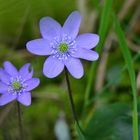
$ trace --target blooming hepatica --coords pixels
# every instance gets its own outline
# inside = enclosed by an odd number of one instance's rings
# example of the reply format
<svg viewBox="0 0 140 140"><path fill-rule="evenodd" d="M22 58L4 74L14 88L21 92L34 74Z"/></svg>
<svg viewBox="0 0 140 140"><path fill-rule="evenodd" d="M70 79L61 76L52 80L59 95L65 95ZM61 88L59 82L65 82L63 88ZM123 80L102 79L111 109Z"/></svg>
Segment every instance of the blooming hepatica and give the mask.
<svg viewBox="0 0 140 140"><path fill-rule="evenodd" d="M31 104L31 96L30 91L39 85L39 81L40 82L38 78L32 78L33 74L33 70L32 68L30 72L29 70L30 64L26 64L18 71L9 61L5 61L7 62L4 62L4 69L0 68L0 94L3 94L0 97L0 104L1 106L6 104L16 99L18 101L24 105L27 106Z"/></svg>
<svg viewBox="0 0 140 140"><path fill-rule="evenodd" d="M98 54L90 49L95 47L99 41L99 36L95 34L88 33L77 36L79 29L81 21L81 16L79 12L75 11L76 12L72 12L65 22L63 27L57 22L53 19L49 17L45 17L40 20L40 30L43 38L30 41L26 44L28 51L34 54L41 55L50 55L47 59L44 64L43 71L44 75L48 77L49 78L53 78L60 74L63 70L65 65L71 74L73 76L76 78L81 78L83 75L83 67L79 59L78 58L84 59L86 60L93 61L98 59Z"/></svg>

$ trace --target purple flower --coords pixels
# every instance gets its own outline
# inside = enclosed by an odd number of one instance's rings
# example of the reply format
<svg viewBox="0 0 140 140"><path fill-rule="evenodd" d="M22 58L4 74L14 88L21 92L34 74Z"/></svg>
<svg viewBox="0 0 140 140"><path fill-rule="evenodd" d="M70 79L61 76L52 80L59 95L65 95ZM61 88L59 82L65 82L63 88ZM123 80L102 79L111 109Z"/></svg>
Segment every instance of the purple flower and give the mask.
<svg viewBox="0 0 140 140"><path fill-rule="evenodd" d="M18 71L9 61L5 61L7 62L4 62L4 69L0 68L0 94L3 94L0 97L0 106L4 105L16 99L18 101L22 104L26 106L29 106L31 103L31 95L30 91L39 85L39 81L40 82L38 78L32 78L33 74L33 69L32 69L29 71L30 64L26 64Z"/></svg>
<svg viewBox="0 0 140 140"><path fill-rule="evenodd" d="M76 12L72 12L65 22L62 28L60 24L50 17L45 17L40 20L40 30L43 38L39 39L36 39L28 42L26 46L27 46L28 51L34 54L39 55L50 55L46 60L44 64L43 71L44 75L48 77L49 78L53 78L60 74L63 70L65 66L73 77L77 78L77 79L82 77L83 75L83 67L79 59L79 58L91 61L97 60L98 58L98 54L94 51L90 50L95 47L99 41L99 36L95 34L88 33L77 36L79 29L81 21L81 16L79 12L75 11Z"/></svg>

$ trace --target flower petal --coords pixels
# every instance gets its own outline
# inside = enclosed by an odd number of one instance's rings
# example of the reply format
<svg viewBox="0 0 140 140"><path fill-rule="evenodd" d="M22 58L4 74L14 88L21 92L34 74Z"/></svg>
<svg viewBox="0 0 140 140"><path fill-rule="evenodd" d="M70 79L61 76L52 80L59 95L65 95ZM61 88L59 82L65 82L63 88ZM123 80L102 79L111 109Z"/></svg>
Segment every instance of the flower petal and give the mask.
<svg viewBox="0 0 140 140"><path fill-rule="evenodd" d="M13 77L14 77L18 76L18 72L16 68L15 68L11 62L7 61L5 61L4 64L4 68L7 73Z"/></svg>
<svg viewBox="0 0 140 140"><path fill-rule="evenodd" d="M4 93L6 94L2 94L2 96L0 96L0 106L2 106L16 99L16 97L18 96L7 93Z"/></svg>
<svg viewBox="0 0 140 140"><path fill-rule="evenodd" d="M80 47L88 49L92 49L93 48L98 44L99 40L99 36L97 34L93 34L87 33L86 34L82 34L77 37L76 39L77 47Z"/></svg>
<svg viewBox="0 0 140 140"><path fill-rule="evenodd" d="M53 40L55 36L56 37L60 37L61 29L61 25L56 21L50 17L45 17L41 19L40 22L40 30L43 37L44 38L49 40Z"/></svg>
<svg viewBox="0 0 140 140"><path fill-rule="evenodd" d="M64 24L63 29L63 33L68 35L69 36L73 38L71 39L75 39L78 33L80 26L81 20L81 16L79 12L77 11L73 12L72 12L67 19Z"/></svg>
<svg viewBox="0 0 140 140"><path fill-rule="evenodd" d="M22 104L26 106L29 106L31 103L31 96L30 92L25 92L23 93L17 97L17 100Z"/></svg>
<svg viewBox="0 0 140 140"><path fill-rule="evenodd" d="M50 55L52 51L52 47L51 49L50 45L49 41L48 41L44 39L34 39L36 40L29 41L26 45L28 51L34 54L39 55Z"/></svg>
<svg viewBox="0 0 140 140"><path fill-rule="evenodd" d="M0 93L4 93L2 92L6 93L4 92L8 91L8 85L4 84L5 83L0 82Z"/></svg>
<svg viewBox="0 0 140 140"><path fill-rule="evenodd" d="M48 57L49 58L45 61L44 65L43 70L44 75L49 78L53 78L60 74L63 70L64 69L64 65L63 62L52 56Z"/></svg>
<svg viewBox="0 0 140 140"><path fill-rule="evenodd" d="M82 64L79 59L75 58L71 58L73 57L69 58L69 59L65 61L65 64L68 70L72 76L78 79L79 79L83 76L84 72Z"/></svg>
<svg viewBox="0 0 140 140"><path fill-rule="evenodd" d="M38 78L33 78L27 81L26 82L27 86L26 91L29 91L35 88L39 85L40 81Z"/></svg>
<svg viewBox="0 0 140 140"><path fill-rule="evenodd" d="M82 48L78 48L78 50L74 53L71 55L74 57L83 59L91 61L97 60L99 56L98 53L97 53L94 51Z"/></svg>
<svg viewBox="0 0 140 140"><path fill-rule="evenodd" d="M29 70L30 64L28 63L29 64L25 64L24 67L23 65L19 71L20 77L21 75L23 79L26 80L31 79L33 75L33 68L31 68L30 72Z"/></svg>
<svg viewBox="0 0 140 140"><path fill-rule="evenodd" d="M10 80L10 76L7 72L0 68L0 80L6 84L8 84Z"/></svg>

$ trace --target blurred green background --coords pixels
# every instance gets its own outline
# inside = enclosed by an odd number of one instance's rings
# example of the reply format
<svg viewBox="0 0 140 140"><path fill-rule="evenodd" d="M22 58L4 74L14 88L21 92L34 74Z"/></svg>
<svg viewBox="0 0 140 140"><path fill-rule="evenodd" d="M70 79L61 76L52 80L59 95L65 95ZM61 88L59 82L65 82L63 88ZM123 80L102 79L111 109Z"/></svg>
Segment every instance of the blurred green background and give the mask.
<svg viewBox="0 0 140 140"><path fill-rule="evenodd" d="M39 87L32 91L32 105L28 107L21 106L22 108L22 119L24 130L24 139L29 140L76 140L78 139L74 124L67 91L64 72L59 76L53 79L49 79L43 76L42 71L43 64L46 57L33 55L26 51L26 43L30 40L41 37L39 29L39 21L41 17L50 16L58 21L62 25L70 13L75 10L79 10L83 18L80 30L80 33L84 33L88 32L100 34L100 43L97 47L100 57L99 62L93 62L82 61L85 73L82 79L78 80L70 76L70 80L74 99L76 107L76 111L87 140L132 140L132 94L130 78L126 69L123 55L119 46L114 27L112 13L115 12L119 20L125 36L125 40L132 55L132 59L134 66L134 70L136 74L137 92L139 96L140 90L140 57L139 53L140 49L140 1L138 0L87 0L0 0L0 66L2 67L4 61L7 60L11 61L19 69L24 63L31 63L34 68L34 77L40 77L41 83ZM0 140L20 140L19 133L16 102L13 102L3 107L0 107Z"/></svg>

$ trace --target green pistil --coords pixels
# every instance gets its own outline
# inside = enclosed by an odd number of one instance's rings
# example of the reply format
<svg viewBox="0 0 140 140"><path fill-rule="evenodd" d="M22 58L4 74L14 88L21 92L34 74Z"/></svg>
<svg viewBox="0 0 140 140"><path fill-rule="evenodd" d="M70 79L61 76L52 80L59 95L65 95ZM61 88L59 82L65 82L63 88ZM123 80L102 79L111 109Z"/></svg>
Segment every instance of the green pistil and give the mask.
<svg viewBox="0 0 140 140"><path fill-rule="evenodd" d="M58 50L62 53L64 53L68 51L68 45L66 43L62 43L58 46Z"/></svg>
<svg viewBox="0 0 140 140"><path fill-rule="evenodd" d="M12 84L12 86L15 90L19 90L21 87L20 83L16 81L15 80Z"/></svg>

